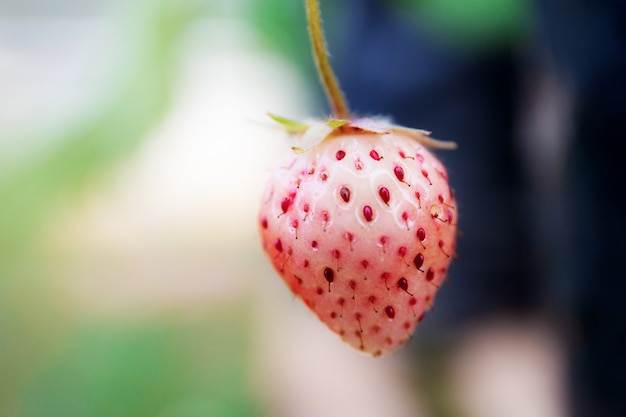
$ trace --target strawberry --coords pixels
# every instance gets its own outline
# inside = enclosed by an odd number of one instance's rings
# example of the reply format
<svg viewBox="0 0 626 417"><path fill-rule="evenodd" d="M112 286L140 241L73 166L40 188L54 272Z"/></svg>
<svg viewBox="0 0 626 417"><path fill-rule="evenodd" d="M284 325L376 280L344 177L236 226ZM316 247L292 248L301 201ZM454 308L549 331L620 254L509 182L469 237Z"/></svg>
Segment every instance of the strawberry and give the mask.
<svg viewBox="0 0 626 417"><path fill-rule="evenodd" d="M350 119L339 89L325 83L337 117L325 122L303 124L272 115L296 140L293 150L272 174L268 182L259 213L259 227L263 249L285 283L328 327L356 349L378 356L391 352L408 340L417 325L432 306L436 292L444 280L455 250L457 215L456 201L444 166L426 146L453 149L454 143L434 141L426 131L396 126L381 118ZM317 1L307 1L311 34L315 39L315 24L319 19ZM325 52L315 53L320 71L330 71L324 66Z"/></svg>
<svg viewBox="0 0 626 417"><path fill-rule="evenodd" d="M457 211L455 198L449 186L445 167L421 142L429 141L426 132L386 126L379 121L365 119L353 122L331 122L327 134L314 146L307 150L296 148L299 153L291 153L270 178L260 210L260 231L264 250L283 280L327 326L356 348L377 355L389 352L406 341L433 302L435 294L444 279L455 249ZM324 125L313 125L302 132L319 131Z"/></svg>

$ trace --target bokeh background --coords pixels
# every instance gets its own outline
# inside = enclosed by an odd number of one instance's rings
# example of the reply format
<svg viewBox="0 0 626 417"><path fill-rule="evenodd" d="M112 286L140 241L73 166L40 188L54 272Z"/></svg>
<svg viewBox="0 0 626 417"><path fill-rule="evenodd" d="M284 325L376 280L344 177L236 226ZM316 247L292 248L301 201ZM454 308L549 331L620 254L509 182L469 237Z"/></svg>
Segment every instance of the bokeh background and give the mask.
<svg viewBox="0 0 626 417"><path fill-rule="evenodd" d="M1 0L0 5L0 416L14 417L379 416L529 416L625 416L625 303L625 134L626 9L620 0L554 0L343 0L321 1L333 62L352 107L358 114L392 114L399 123L434 131L435 136L459 142L459 151L442 154L460 202L459 256L432 312L406 347L386 358L372 359L350 349L321 325L284 287L263 257L257 234L256 210L267 176L289 141L264 115L269 111L295 119L329 114L314 72L306 31L303 1L289 0Z"/></svg>

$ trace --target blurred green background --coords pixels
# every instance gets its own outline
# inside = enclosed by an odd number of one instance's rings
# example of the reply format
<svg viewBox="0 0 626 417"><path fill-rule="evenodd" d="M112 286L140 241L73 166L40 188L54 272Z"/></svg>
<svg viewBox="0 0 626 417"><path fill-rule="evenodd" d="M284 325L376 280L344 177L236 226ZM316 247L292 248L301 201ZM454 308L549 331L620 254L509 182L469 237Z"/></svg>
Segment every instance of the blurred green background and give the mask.
<svg viewBox="0 0 626 417"><path fill-rule="evenodd" d="M230 270L196 275L207 281L203 295L190 300L177 293L167 297L169 289L149 291L164 280L173 280L171 287L191 285L177 265L194 263L179 258L197 250L198 270L213 268L218 246L204 248L208 254L201 254L202 243L216 238L207 234L201 243L168 232L177 228L180 212L170 218L171 223L154 245L162 248L145 250L145 259L137 260L128 250L144 249L150 232L133 231L135 240L123 249L117 243L85 245L85 226L80 220L92 205L107 205L105 195L126 182L129 163L155 135L182 100L180 91L193 66L190 62L205 49L207 68L220 52L236 46L237 41L220 40L210 22L224 20L225 31L237 25L227 22L242 14L240 2L162 0L78 2L60 0L51 2L11 1L0 4L0 148L0 416L240 416L261 415L250 386L250 300L246 291L212 291L210 279L227 280L239 272ZM172 270L158 277L147 269L159 269L156 252L162 253ZM237 255L245 256L256 243L253 229ZM128 293L132 274L146 276L133 296ZM222 137L203 137L208 142L219 140L232 144L238 140L222 132ZM124 285L101 288L101 284L115 276ZM216 194L211 183L194 191ZM203 122L209 125L221 116L207 114ZM226 211L206 212L213 222ZM126 192L134 195L143 187L137 184ZM216 154L207 152L203 156L207 165ZM149 203L137 208L139 215L150 209ZM91 288L81 290L85 281L91 282ZM156 170L169 170L167 161ZM127 171L117 179L117 170ZM94 297L102 301L94 307Z"/></svg>

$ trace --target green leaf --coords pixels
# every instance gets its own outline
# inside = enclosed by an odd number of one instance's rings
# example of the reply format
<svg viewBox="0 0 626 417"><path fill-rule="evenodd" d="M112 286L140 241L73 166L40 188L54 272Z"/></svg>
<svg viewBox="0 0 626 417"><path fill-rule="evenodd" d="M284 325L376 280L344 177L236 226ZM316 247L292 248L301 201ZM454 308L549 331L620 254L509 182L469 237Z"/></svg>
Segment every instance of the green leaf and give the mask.
<svg viewBox="0 0 626 417"><path fill-rule="evenodd" d="M306 131L309 127L309 125L280 116L276 115L272 113L266 113L270 118L275 121L282 125L288 133L293 134L302 133Z"/></svg>
<svg viewBox="0 0 626 417"><path fill-rule="evenodd" d="M341 127L347 124L348 122L348 120L336 119L331 119L327 124L328 126L333 128L334 129Z"/></svg>
<svg viewBox="0 0 626 417"><path fill-rule="evenodd" d="M326 123L314 123L308 128L304 134L296 138L296 145L292 145L292 150L297 153L303 153L313 148L329 136L336 128L330 126Z"/></svg>

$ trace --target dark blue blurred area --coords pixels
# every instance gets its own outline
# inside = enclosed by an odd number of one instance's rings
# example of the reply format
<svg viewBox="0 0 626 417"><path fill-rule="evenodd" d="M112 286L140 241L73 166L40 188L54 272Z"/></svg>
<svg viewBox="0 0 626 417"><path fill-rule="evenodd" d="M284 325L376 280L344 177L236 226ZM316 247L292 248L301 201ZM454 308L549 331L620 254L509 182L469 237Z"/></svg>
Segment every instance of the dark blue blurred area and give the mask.
<svg viewBox="0 0 626 417"><path fill-rule="evenodd" d="M459 151L438 153L448 168L459 203L461 237L456 251L461 255L451 269L450 282L442 288L436 308L420 329L422 339L495 315L525 316L541 312L560 326L567 342L574 416L626 416L626 396L622 395L626 382L626 313L626 194L626 129L626 2L606 0L538 0L533 3L526 33L517 40L486 45L448 42L399 13L393 2L378 0L348 0L327 19L335 68L351 107L358 114L389 114L400 124L434 131L434 137L458 141ZM529 180L518 140L520 113L527 74L550 68L572 98L566 162L556 186L542 189Z"/></svg>
<svg viewBox="0 0 626 417"><path fill-rule="evenodd" d="M355 6L342 39L355 42L334 54L339 78L354 111L392 115L398 124L431 130L439 138L458 141L461 151L438 153L449 170L460 206L460 227L463 234L457 250L461 255L452 268L462 272L463 278L442 289L442 297L450 297L463 302L440 302L446 306L438 315L444 315L450 323L468 319L480 311L517 308L528 301L528 261L526 254L527 239L522 229L518 204L523 187L519 164L512 139L514 132L517 68L514 56L507 50L491 50L481 53L449 47L415 28L409 27L381 2L370 2L367 8Z"/></svg>

